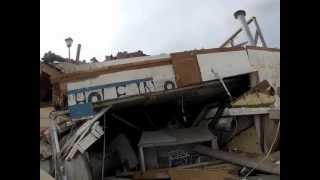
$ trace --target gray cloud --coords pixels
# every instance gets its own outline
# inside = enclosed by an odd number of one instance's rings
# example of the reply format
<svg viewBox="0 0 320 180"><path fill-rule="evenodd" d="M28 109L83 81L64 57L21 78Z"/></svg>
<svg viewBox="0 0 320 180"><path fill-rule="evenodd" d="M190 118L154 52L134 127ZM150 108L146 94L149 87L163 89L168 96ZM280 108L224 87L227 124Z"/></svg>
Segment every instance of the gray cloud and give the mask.
<svg viewBox="0 0 320 180"><path fill-rule="evenodd" d="M247 10L248 16L256 16L264 33L267 42L272 46L280 46L279 25L279 1L247 1L244 3L246 6L238 4L234 1L215 1L211 0L193 1L185 1L180 0L174 1L146 1L132 1L128 4L124 1L121 8L123 8L124 17L131 21L121 31L116 38L114 43L114 47L120 50L134 50L141 49L152 54L156 54L166 52L178 51L204 47L207 48L218 46L235 31L240 27L239 23L233 18L233 12L239 8Z"/></svg>
<svg viewBox="0 0 320 180"><path fill-rule="evenodd" d="M115 0L117 1L108 0L104 8L104 1L80 2L81 5L76 8L77 13L71 13L74 20L70 23L75 28L70 31L52 28L40 28L42 41L41 42L42 54L50 48L59 52L66 52L65 48L60 40L58 45L47 41L53 41L53 39L44 40L50 36L55 36L58 38L63 39L67 34L74 35L76 40L80 41L83 45L83 50L82 57L88 59L94 56L101 60L108 54L114 54L120 51L131 51L142 50L148 54L157 54L188 50L196 48L213 48L217 47L222 43L233 33L240 27L239 22L233 18L233 14L236 10L243 9L247 11L247 18L256 16L263 31L266 40L269 46L274 47L280 47L280 0L243 0L239 1L229 0L201 0L197 1L193 0ZM51 18L58 24L69 14L64 14L58 17L52 16ZM75 19L82 12L86 12L82 19ZM44 11L40 13L51 13ZM40 1L45 4L45 0ZM108 17L114 14L114 17ZM43 18L43 22L47 20ZM72 3L69 3L72 8ZM112 31L106 32L111 29Z"/></svg>

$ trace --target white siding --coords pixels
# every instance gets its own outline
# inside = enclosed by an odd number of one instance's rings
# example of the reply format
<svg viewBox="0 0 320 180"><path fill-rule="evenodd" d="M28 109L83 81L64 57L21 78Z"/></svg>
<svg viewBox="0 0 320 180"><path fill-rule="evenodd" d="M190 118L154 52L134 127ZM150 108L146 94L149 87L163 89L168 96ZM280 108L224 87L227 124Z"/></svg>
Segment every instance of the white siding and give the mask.
<svg viewBox="0 0 320 180"><path fill-rule="evenodd" d="M214 71L218 73L220 77L224 78L244 74L246 74L254 71L254 69L250 66L247 55L245 50L241 51L218 52L206 54L201 54L197 55L198 62L200 69L202 80L205 81L213 80L217 79L213 73L212 74L211 70L213 67Z"/></svg>
<svg viewBox="0 0 320 180"><path fill-rule="evenodd" d="M248 55L250 63L258 72L258 74L260 82L264 80L267 80L274 88L277 91L278 88L280 88L280 51L272 51L260 50L248 49ZM275 106L280 106L280 100L279 96L276 96L276 101Z"/></svg>
<svg viewBox="0 0 320 180"><path fill-rule="evenodd" d="M67 84L67 88L69 92L74 90L92 87L99 86L109 85L115 83L119 83L129 81L133 81L141 79L152 78L152 81L146 81L147 90L142 83L138 85L135 83L129 83L124 86L119 87L118 92L115 86L104 88L96 90L92 90L90 91L86 90L86 98L88 101L88 95L92 92L96 92L102 95L102 89L103 89L104 93L103 94L104 100L117 98L117 92L121 94L125 94L125 96L136 95L140 93L142 94L150 91L154 92L157 91L161 91L165 90L164 87L164 83L168 81L172 82L176 88L175 75L172 65L165 65L161 66L147 68L132 70L125 71L101 75L95 78L93 78L76 82L71 82ZM76 96L70 94L68 99L69 105L74 105L76 102Z"/></svg>
<svg viewBox="0 0 320 180"><path fill-rule="evenodd" d="M271 85L275 88L279 87L280 85L280 52L276 51L274 51L258 50L248 49L248 53L250 64L258 71L259 79L260 81L264 80L268 80Z"/></svg>

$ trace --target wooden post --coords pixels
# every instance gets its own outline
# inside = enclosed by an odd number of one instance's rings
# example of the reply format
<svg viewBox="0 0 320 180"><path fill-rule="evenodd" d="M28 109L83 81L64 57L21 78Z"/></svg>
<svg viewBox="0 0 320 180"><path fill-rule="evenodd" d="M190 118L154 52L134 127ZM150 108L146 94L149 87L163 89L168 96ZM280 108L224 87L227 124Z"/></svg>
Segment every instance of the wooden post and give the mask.
<svg viewBox="0 0 320 180"><path fill-rule="evenodd" d="M143 147L141 146L139 147L140 159L141 171L144 173L146 170L144 158Z"/></svg>
<svg viewBox="0 0 320 180"><path fill-rule="evenodd" d="M76 61L78 64L80 56L81 44L78 44L77 50Z"/></svg>

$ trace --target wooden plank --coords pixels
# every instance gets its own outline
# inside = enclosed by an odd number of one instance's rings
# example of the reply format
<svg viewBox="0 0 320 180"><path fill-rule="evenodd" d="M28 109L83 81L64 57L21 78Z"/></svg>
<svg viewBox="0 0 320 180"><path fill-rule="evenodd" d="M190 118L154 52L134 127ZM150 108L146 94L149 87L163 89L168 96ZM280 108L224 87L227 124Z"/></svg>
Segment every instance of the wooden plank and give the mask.
<svg viewBox="0 0 320 180"><path fill-rule="evenodd" d="M95 117L87 121L81 126L79 127L75 133L76 134L73 134L71 138L69 138L65 144L63 146L61 150L62 150L62 152L68 151L72 146L78 142L79 142L89 129L95 122L96 121L103 115L112 107L110 106L103 109L98 113L95 116Z"/></svg>
<svg viewBox="0 0 320 180"><path fill-rule="evenodd" d="M239 179L237 172L239 168L233 165L223 164L224 165L210 166L202 168L184 169L171 169L170 168L169 173L171 180L206 180L210 179L219 180L226 180L224 179L234 180Z"/></svg>
<svg viewBox="0 0 320 180"><path fill-rule="evenodd" d="M136 172L133 177L133 179L167 179L171 177L168 174L168 170L166 169L158 169L156 170L149 170L143 173L140 172Z"/></svg>
<svg viewBox="0 0 320 180"><path fill-rule="evenodd" d="M173 55L172 57L172 61L173 67L175 71L176 81L178 87L184 87L190 85L200 84L201 82L201 76L199 67L196 56L195 55L185 54L180 54L178 55Z"/></svg>
<svg viewBox="0 0 320 180"><path fill-rule="evenodd" d="M197 168L211 166L221 164L224 162L220 160L213 160L215 161L211 161L198 163L188 165L178 166L174 168L179 169L184 169L193 168ZM172 169L171 167L170 169Z"/></svg>
<svg viewBox="0 0 320 180"><path fill-rule="evenodd" d="M250 176L245 179L249 180L280 180L280 176L274 175L257 175L255 176Z"/></svg>
<svg viewBox="0 0 320 180"><path fill-rule="evenodd" d="M214 150L204 146L200 145L196 146L195 151L201 154L203 154L219 159L232 163L252 168L266 172L280 175L280 165L275 164L267 161L261 162L260 163L261 160L254 158L244 157L236 153L229 152L225 152L220 150Z"/></svg>
<svg viewBox="0 0 320 180"><path fill-rule="evenodd" d="M152 144L156 143L156 144L160 143L164 143L175 142L177 141L176 137L168 135L166 132L162 131L151 131L149 132L143 132L141 137L140 140L139 145L140 143L143 147L146 144Z"/></svg>
<svg viewBox="0 0 320 180"><path fill-rule="evenodd" d="M128 172L128 175L132 175L134 178L135 179L166 179L170 178L169 176L169 172L167 171L174 169L185 169L192 168L209 167L213 167L213 165L218 167L219 164L223 163L223 161L217 160L213 161L205 162L200 163L187 165L174 167L173 168L169 168L153 169L147 171L143 173L142 173L139 171L132 172Z"/></svg>
<svg viewBox="0 0 320 180"><path fill-rule="evenodd" d="M178 129L169 131L143 132L142 136L138 145L142 147L153 147L166 146L184 144L194 143L215 140L215 138L210 131L206 128L197 127L195 128L190 128Z"/></svg>
<svg viewBox="0 0 320 180"><path fill-rule="evenodd" d="M241 107L243 108L229 108L225 109L225 110L223 114L223 116L242 116L255 115L259 115L268 114L270 108L263 107L251 108L247 108Z"/></svg>

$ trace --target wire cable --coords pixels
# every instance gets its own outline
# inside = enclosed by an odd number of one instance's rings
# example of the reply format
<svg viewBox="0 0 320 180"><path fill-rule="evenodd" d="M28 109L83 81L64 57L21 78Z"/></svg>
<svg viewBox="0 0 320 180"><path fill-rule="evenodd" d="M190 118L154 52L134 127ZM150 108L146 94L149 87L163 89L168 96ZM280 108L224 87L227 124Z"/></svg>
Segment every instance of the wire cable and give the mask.
<svg viewBox="0 0 320 180"><path fill-rule="evenodd" d="M274 144L275 144L279 134L280 128L280 120L279 123L277 127L277 131L276 132L275 137L271 145L269 150L266 155L265 158L264 158L259 162L258 163L255 167L250 170L242 179L246 179L257 167L269 157L272 151Z"/></svg>

